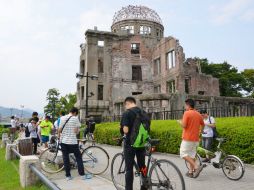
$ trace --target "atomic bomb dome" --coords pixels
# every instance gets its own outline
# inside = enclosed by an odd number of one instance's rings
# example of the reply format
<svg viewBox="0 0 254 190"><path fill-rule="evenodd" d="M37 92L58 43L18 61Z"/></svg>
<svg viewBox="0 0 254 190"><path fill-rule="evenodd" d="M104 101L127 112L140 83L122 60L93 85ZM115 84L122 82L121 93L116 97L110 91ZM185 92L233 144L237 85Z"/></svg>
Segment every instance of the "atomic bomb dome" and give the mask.
<svg viewBox="0 0 254 190"><path fill-rule="evenodd" d="M121 21L130 20L134 20L132 19L139 20L145 20L155 22L161 24L162 24L162 21L159 15L153 10L145 6L136 6L130 5L128 6L123 8L117 12L115 14L113 18L113 24L114 24Z"/></svg>
<svg viewBox="0 0 254 190"><path fill-rule="evenodd" d="M139 35L144 35L159 39L163 37L164 32L164 28L162 24L162 21L159 15L153 10L145 6L136 6L130 5L128 6L123 8L117 12L115 14L113 18L113 23L111 27L112 32L120 34L124 31L126 31L130 34Z"/></svg>

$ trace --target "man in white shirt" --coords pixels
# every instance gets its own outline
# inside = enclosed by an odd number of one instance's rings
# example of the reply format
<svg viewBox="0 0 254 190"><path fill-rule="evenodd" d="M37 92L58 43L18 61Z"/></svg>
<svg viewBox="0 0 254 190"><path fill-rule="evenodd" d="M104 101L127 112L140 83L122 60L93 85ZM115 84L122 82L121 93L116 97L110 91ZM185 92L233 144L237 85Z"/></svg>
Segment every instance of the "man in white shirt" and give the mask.
<svg viewBox="0 0 254 190"><path fill-rule="evenodd" d="M64 169L65 167L66 177L67 181L72 179L70 171L70 166L69 153L74 153L77 162L79 175L82 176L82 179L88 179L92 177L91 175L87 174L85 174L84 169L81 153L79 149L77 138L76 136L79 132L80 127L81 125L77 116L78 114L78 109L74 107L73 107L68 115L62 117L58 131L58 138L60 139L62 152L63 153Z"/></svg>
<svg viewBox="0 0 254 190"><path fill-rule="evenodd" d="M11 116L11 121L10 122L11 124L11 128L16 128L16 121L14 116Z"/></svg>

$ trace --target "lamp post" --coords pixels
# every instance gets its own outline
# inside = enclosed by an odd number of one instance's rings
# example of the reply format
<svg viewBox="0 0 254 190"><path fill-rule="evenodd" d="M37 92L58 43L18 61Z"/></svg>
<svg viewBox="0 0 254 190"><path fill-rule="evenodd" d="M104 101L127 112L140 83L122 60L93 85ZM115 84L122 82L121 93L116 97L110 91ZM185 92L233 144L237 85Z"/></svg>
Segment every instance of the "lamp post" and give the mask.
<svg viewBox="0 0 254 190"><path fill-rule="evenodd" d="M24 105L20 105L21 109L21 120L23 120L23 113Z"/></svg>
<svg viewBox="0 0 254 190"><path fill-rule="evenodd" d="M93 96L95 94L92 92L91 91L89 96L88 91L88 78L90 78L92 80L98 80L98 76L94 75L89 75L87 71L86 74L86 75L78 73L76 73L76 78L77 78L81 79L85 77L86 79L86 101L85 114L87 118L88 114L88 98ZM81 103L80 104L80 110L81 108ZM81 97L80 96L80 100L81 102Z"/></svg>

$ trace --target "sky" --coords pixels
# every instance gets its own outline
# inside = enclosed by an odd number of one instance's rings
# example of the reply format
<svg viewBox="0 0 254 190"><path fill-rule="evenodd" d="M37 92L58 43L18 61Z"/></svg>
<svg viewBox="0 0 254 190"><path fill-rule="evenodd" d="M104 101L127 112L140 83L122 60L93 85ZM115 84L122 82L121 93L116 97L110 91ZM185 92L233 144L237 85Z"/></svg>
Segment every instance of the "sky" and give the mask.
<svg viewBox="0 0 254 190"><path fill-rule="evenodd" d="M193 57L208 58L209 61L216 63L226 61L241 71L247 68L254 68L254 49L252 46L254 42L254 0L248 0L144 0L142 1L132 0L44 0L0 0L0 106L20 108L22 104L26 108L30 108L43 113L43 107L47 104L46 99L46 95L49 88L57 88L61 94L63 96L69 93L75 93L77 80L74 75L79 71L80 44L84 42L85 38L84 34L87 29L93 29L95 25L100 30L110 31L114 13L126 6L131 5L144 5L156 11L161 17L164 27L164 36L173 36L179 40L184 49L186 57Z"/></svg>

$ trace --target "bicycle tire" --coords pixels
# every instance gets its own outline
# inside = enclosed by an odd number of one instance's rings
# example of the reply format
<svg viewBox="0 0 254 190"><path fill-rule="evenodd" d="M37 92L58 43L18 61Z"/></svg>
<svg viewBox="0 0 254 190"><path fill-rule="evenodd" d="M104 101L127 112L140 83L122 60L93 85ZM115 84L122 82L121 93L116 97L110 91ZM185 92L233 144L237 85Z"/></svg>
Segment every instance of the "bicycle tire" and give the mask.
<svg viewBox="0 0 254 190"><path fill-rule="evenodd" d="M224 174L228 179L236 181L242 178L245 172L245 168L243 163L237 156L231 155L229 155L225 157L222 163L222 170ZM231 176L230 172L234 171L238 168L233 164L232 160L233 161L239 164L238 169L240 169L240 175L236 177Z"/></svg>
<svg viewBox="0 0 254 190"><path fill-rule="evenodd" d="M92 174L97 175L101 174L106 171L109 165L109 156L107 152L102 148L98 146L90 146L86 148L85 148L83 152L82 153L82 158L85 170Z"/></svg>
<svg viewBox="0 0 254 190"><path fill-rule="evenodd" d="M161 159L162 160L158 160L153 163L149 171L148 179L149 183L149 190L156 190L160 189L169 190L167 189L174 190L185 190L185 182L181 172L180 171L176 165L170 161L169 160ZM170 170L167 170L166 166L170 167L168 169Z"/></svg>
<svg viewBox="0 0 254 190"><path fill-rule="evenodd" d="M113 158L111 164L111 178L113 183L117 190L124 190L125 188L125 166L124 157L123 153L117 153Z"/></svg>
<svg viewBox="0 0 254 190"><path fill-rule="evenodd" d="M42 170L46 172L51 174L60 172L61 171L64 169L64 164L59 162L60 163L56 163L56 161L57 157L56 152L50 152L50 150L52 149L48 148L47 149L43 151L39 157L39 160ZM61 160L62 162L62 159Z"/></svg>
<svg viewBox="0 0 254 190"><path fill-rule="evenodd" d="M196 154L195 159L195 163L199 166L203 165L202 164L202 161L200 156L198 155L200 154ZM185 164L188 170L189 170L189 164L185 159Z"/></svg>

